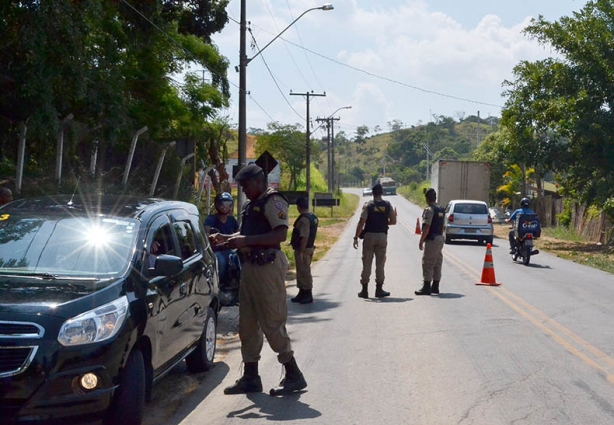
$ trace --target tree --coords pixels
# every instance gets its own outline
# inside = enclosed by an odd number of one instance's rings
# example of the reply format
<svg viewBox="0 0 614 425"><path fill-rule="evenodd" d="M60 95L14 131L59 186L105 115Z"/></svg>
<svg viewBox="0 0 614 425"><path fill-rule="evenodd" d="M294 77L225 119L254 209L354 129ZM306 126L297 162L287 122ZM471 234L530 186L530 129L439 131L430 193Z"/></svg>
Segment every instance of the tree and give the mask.
<svg viewBox="0 0 614 425"><path fill-rule="evenodd" d="M391 132L396 133L398 133L403 127L403 123L402 121L397 119L393 119L392 121L388 121L387 123Z"/></svg>
<svg viewBox="0 0 614 425"><path fill-rule="evenodd" d="M551 45L560 55L562 59L549 59L532 63L523 62L514 69L514 82L506 82L509 98L503 113L502 121L510 130L515 148L511 151L518 156L523 156L527 164L535 163L561 171L564 179L564 186L568 193L589 204L605 205L614 195L614 135L611 130L614 126L614 61L610 49L614 42L614 34L611 30L614 20L614 8L609 0L588 1L585 7L571 17L563 17L559 21L551 23L540 17L532 22L525 30L527 34L542 43ZM535 150L540 159L533 162L531 153Z"/></svg>
<svg viewBox="0 0 614 425"><path fill-rule="evenodd" d="M259 155L266 150L283 164L282 169L287 169L289 176L289 183L288 185L291 190L297 190L298 184L298 176L306 167L306 158L305 133L299 129L302 127L298 124L290 125L283 125L277 122L267 124L268 131L258 137L258 142L256 146L256 154ZM316 159L318 152L315 141L311 141L312 155Z"/></svg>
<svg viewBox="0 0 614 425"><path fill-rule="evenodd" d="M498 131L487 136L473 153L473 159L479 161L489 162L491 173L490 192L491 200L495 201L499 198L497 188L505 184L503 176L511 165L510 158L508 151L508 146L510 137L507 129L503 127Z"/></svg>
<svg viewBox="0 0 614 425"><path fill-rule="evenodd" d="M128 146L135 130L144 126L149 128L143 140L188 139L198 134L197 128L205 120L214 118L219 108L227 104L229 89L226 73L228 62L210 42L210 36L223 28L228 19L225 10L227 0L205 2L194 0L152 2L144 0L126 2L54 0L46 1L0 2L0 87L0 154L0 159L16 157L15 138L17 125L27 121L28 153L32 163L46 169L54 158L54 144L49 144L64 117L72 112L76 123L89 129L76 150L89 159L89 151L94 152L92 140L97 140L100 161L108 160L107 169L124 163ZM210 72L210 80L186 78L186 86L181 86L168 77L194 63L199 63Z"/></svg>
<svg viewBox="0 0 614 425"><path fill-rule="evenodd" d="M362 126L357 127L356 131L356 135L354 139L354 142L360 144L364 144L366 135L370 132L368 126L364 125Z"/></svg>
<svg viewBox="0 0 614 425"><path fill-rule="evenodd" d="M503 206L510 206L514 208L522 197L526 196L526 192L523 191L523 186L526 180L532 181L534 170L532 169L525 170L516 164L513 164L503 176L504 184L497 188L497 192L502 194L506 197L502 201Z"/></svg>

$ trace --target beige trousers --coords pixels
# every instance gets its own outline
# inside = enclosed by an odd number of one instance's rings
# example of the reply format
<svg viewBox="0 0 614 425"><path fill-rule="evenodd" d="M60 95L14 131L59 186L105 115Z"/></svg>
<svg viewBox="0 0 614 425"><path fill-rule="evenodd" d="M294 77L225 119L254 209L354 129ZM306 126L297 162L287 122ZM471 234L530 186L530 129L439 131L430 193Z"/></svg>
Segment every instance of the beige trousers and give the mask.
<svg viewBox="0 0 614 425"><path fill-rule="evenodd" d="M423 276L423 280L428 282L441 280L441 276L443 257L442 250L444 246L444 238L442 235L438 235L432 240L425 240L422 262Z"/></svg>
<svg viewBox="0 0 614 425"><path fill-rule="evenodd" d="M266 265L260 266L246 262L242 264L239 312L239 332L243 362L256 362L260 360L264 339L264 335L273 351L277 353L279 363L285 363L293 357L293 352L290 340L286 328L287 312L285 278L288 267L288 261L283 251L278 251L274 262Z"/></svg>
<svg viewBox="0 0 614 425"><path fill-rule="evenodd" d="M297 287L303 290L312 290L313 286L313 280L311 272L311 265L314 253L314 248L305 248L303 256L299 256L297 249L294 251L296 267L296 271Z"/></svg>
<svg viewBox="0 0 614 425"><path fill-rule="evenodd" d="M363 240L362 257L363 267L361 277L361 284L366 286L369 282L372 268L373 258L375 256L375 267L376 265L375 277L376 285L383 285L385 278L384 268L386 259L387 239L387 234L383 233L376 233L366 232Z"/></svg>

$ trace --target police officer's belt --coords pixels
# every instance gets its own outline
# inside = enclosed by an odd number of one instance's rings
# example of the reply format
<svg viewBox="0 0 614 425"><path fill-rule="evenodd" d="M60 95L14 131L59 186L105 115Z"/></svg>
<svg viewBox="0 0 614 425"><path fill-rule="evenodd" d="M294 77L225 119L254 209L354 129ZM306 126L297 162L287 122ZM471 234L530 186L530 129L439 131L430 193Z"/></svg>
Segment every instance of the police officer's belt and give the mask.
<svg viewBox="0 0 614 425"><path fill-rule="evenodd" d="M278 249L273 248L253 247L248 250L243 251L239 251L239 257L242 263L248 262L251 264L260 266L273 263L276 258Z"/></svg>

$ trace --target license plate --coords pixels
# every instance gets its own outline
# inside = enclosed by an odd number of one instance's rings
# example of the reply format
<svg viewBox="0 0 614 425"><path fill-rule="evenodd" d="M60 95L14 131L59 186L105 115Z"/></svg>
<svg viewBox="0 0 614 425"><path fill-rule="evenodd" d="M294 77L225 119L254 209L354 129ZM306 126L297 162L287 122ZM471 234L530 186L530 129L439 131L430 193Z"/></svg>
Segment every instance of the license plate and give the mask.
<svg viewBox="0 0 614 425"><path fill-rule="evenodd" d="M526 240L525 241L525 246L529 247L533 247L533 241L532 239L528 239Z"/></svg>
<svg viewBox="0 0 614 425"><path fill-rule="evenodd" d="M476 229L465 229L465 233L476 233Z"/></svg>

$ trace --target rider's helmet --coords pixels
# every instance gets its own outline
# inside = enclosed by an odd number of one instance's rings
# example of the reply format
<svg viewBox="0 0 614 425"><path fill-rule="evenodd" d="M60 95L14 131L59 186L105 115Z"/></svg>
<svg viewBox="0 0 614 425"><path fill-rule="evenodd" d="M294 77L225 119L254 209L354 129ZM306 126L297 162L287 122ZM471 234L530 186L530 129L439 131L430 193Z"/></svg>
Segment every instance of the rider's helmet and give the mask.
<svg viewBox="0 0 614 425"><path fill-rule="evenodd" d="M234 199L231 194L227 192L219 193L215 198L214 204L217 211L223 214L228 214L232 209L234 203Z"/></svg>
<svg viewBox="0 0 614 425"><path fill-rule="evenodd" d="M526 197L524 198L522 198L522 200L520 202L521 207L524 208L528 208L530 205L530 199Z"/></svg>

